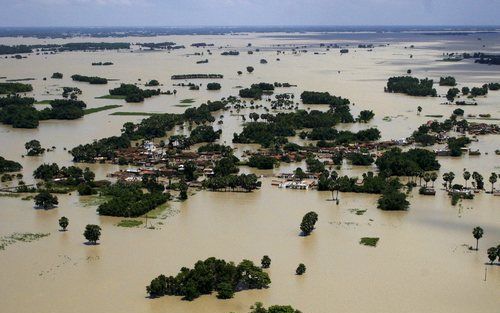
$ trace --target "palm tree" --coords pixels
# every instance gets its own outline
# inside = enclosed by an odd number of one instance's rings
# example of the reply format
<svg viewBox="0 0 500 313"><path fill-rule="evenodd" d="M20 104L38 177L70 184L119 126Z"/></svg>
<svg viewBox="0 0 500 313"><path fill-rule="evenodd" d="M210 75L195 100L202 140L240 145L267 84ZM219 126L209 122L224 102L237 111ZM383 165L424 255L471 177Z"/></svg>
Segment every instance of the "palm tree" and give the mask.
<svg viewBox="0 0 500 313"><path fill-rule="evenodd" d="M480 227L478 226L474 228L472 233L474 237L476 240L476 252L478 249L478 242L481 237L482 239L482 237L484 233L483 229Z"/></svg>
<svg viewBox="0 0 500 313"><path fill-rule="evenodd" d="M444 183L443 184L443 185L446 189L447 191L448 189L449 173L444 173L442 178L443 178Z"/></svg>
<svg viewBox="0 0 500 313"><path fill-rule="evenodd" d="M436 172L431 172L430 174L430 178L432 181L432 186L434 189L434 184L437 179L438 176Z"/></svg>
<svg viewBox="0 0 500 313"><path fill-rule="evenodd" d="M463 177L465 181L465 186L467 189L467 183L468 181L471 177L471 173L468 171L464 171L463 176Z"/></svg>
<svg viewBox="0 0 500 313"><path fill-rule="evenodd" d="M428 183L431 179L431 174L427 172L426 172L423 177L423 178L425 182L425 187L427 187Z"/></svg>
<svg viewBox="0 0 500 313"><path fill-rule="evenodd" d="M456 175L452 172L449 172L449 187L451 188L453 180L454 180L455 176Z"/></svg>
<svg viewBox="0 0 500 313"><path fill-rule="evenodd" d="M489 178L489 181L492 185L491 193L492 192L493 194L494 190L494 185L497 181L498 176L497 175L496 173L492 173Z"/></svg>

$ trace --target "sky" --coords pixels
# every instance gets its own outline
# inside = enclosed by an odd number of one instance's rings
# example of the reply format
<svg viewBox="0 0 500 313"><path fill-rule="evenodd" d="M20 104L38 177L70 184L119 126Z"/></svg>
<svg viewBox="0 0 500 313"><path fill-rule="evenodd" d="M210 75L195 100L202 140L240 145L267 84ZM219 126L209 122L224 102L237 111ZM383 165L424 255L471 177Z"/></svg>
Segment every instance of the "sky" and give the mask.
<svg viewBox="0 0 500 313"><path fill-rule="evenodd" d="M0 26L167 26L213 26L296 25L473 25L500 25L500 0L325 0L0 0Z"/></svg>

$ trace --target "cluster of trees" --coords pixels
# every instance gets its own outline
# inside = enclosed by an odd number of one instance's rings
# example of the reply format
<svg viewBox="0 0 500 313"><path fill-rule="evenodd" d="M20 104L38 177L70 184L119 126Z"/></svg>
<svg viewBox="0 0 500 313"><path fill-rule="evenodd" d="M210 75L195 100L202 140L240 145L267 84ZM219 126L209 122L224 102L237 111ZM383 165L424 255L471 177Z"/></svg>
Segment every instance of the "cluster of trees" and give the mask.
<svg viewBox="0 0 500 313"><path fill-rule="evenodd" d="M232 191L239 190L243 190L247 192L260 188L261 183L258 178L255 174L246 174L234 175L228 174L226 175L216 175L207 179L203 181L203 187L209 189L213 191L217 191L230 189ZM217 174L217 167L215 170Z"/></svg>
<svg viewBox="0 0 500 313"><path fill-rule="evenodd" d="M59 72L54 72L51 77L53 79L61 79L63 78L63 74Z"/></svg>
<svg viewBox="0 0 500 313"><path fill-rule="evenodd" d="M262 95L265 93L269 93L273 92L275 88L273 84L263 82L256 84L252 84L250 88L246 88L242 89L239 90L239 96L242 98L246 98L261 99Z"/></svg>
<svg viewBox="0 0 500 313"><path fill-rule="evenodd" d="M83 82L87 82L91 84L106 84L108 83L108 79L95 76L85 76L77 74L71 76L72 80L75 81Z"/></svg>
<svg viewBox="0 0 500 313"><path fill-rule="evenodd" d="M59 166L55 163L50 164L42 164L34 171L33 176L34 178L53 183L56 178L58 179L57 184L68 186L77 186L80 195L88 195L96 193L94 189L95 185L94 183L95 175L88 167L83 170L81 168L73 166L59 168Z"/></svg>
<svg viewBox="0 0 500 313"><path fill-rule="evenodd" d="M37 194L34 198L35 206L39 208L42 208L46 210L52 208L58 204L58 198L47 191L46 190L42 190L41 192Z"/></svg>
<svg viewBox="0 0 500 313"><path fill-rule="evenodd" d="M22 168L21 164L20 164L17 162L10 160L8 160L0 156L0 174L8 172L17 172L21 170Z"/></svg>
<svg viewBox="0 0 500 313"><path fill-rule="evenodd" d="M403 93L412 96L431 96L435 97L437 94L436 89L433 88L433 80L427 79L420 79L409 76L402 76L398 77L392 77L388 79L387 85L385 88L385 92L399 93Z"/></svg>
<svg viewBox="0 0 500 313"><path fill-rule="evenodd" d="M221 88L221 84L214 82L210 83L208 83L207 86L207 90L220 90Z"/></svg>
<svg viewBox="0 0 500 313"><path fill-rule="evenodd" d="M144 85L148 87L153 87L161 85L160 84L158 80L152 79L154 80L151 80L147 83Z"/></svg>
<svg viewBox="0 0 500 313"><path fill-rule="evenodd" d="M381 197L378 200L378 208L384 210L392 211L403 210L407 210L410 204L407 200L407 194L402 192L398 188L393 185L389 185L383 192Z"/></svg>
<svg viewBox="0 0 500 313"><path fill-rule="evenodd" d="M448 77L440 77L439 85L442 86L456 86L456 80L455 78L451 76L446 76Z"/></svg>
<svg viewBox="0 0 500 313"><path fill-rule="evenodd" d="M334 191L359 193L382 194L389 185L391 188L400 189L402 186L398 179L393 179L380 175L376 175L372 172L363 173L361 183L358 185L358 177L338 176L338 172L332 171L331 173L325 172L322 173L318 181L318 190L323 191L330 191L333 193Z"/></svg>
<svg viewBox="0 0 500 313"><path fill-rule="evenodd" d="M385 176L414 176L421 172L434 171L439 169L440 165L436 158L435 154L431 151L417 148L409 150L405 152L398 148L393 148L387 151L380 157L375 162L381 174Z"/></svg>
<svg viewBox="0 0 500 313"><path fill-rule="evenodd" d="M70 151L75 162L95 162L95 158L102 157L109 160L114 159L116 155L115 150L131 147L131 140L149 139L148 140L164 136L166 132L174 128L174 126L186 122L201 124L208 122L213 122L216 120L211 114L226 107L227 103L222 101L217 101L213 102L209 101L205 104L203 104L196 108L187 108L183 114L156 114L150 117L143 119L138 125L130 122L125 123L122 128L122 135L104 138L89 144L81 145L74 148Z"/></svg>
<svg viewBox="0 0 500 313"><path fill-rule="evenodd" d="M31 84L15 83L0 83L0 94L12 94L29 92L33 91L33 88Z"/></svg>
<svg viewBox="0 0 500 313"><path fill-rule="evenodd" d="M197 153L212 152L216 152L220 153L225 156L230 155L233 153L233 149L229 146L218 144L212 143L210 143L199 147L197 151L199 152Z"/></svg>
<svg viewBox="0 0 500 313"><path fill-rule="evenodd" d="M371 110L361 110L357 119L358 122L361 122L366 123L372 119L375 115L373 111Z"/></svg>
<svg viewBox="0 0 500 313"><path fill-rule="evenodd" d="M217 297L221 299L231 299L236 291L248 289L258 289L267 288L271 282L269 275L260 268L254 265L253 261L244 260L237 265L236 264L212 257L202 261L196 262L192 270L184 266L176 276L169 276L161 275L152 280L146 289L150 297L159 297L167 295L176 296L182 296L184 300L192 301L202 295L211 293L217 290Z"/></svg>
<svg viewBox="0 0 500 313"><path fill-rule="evenodd" d="M324 147L333 146L357 142L366 142L375 141L380 139L380 131L376 128L370 128L365 130L361 130L357 132L345 131L337 131L336 129L328 128L314 128L311 132L306 135L308 139L316 140L320 140L317 145L320 147ZM333 142L324 142L327 140Z"/></svg>
<svg viewBox="0 0 500 313"><path fill-rule="evenodd" d="M33 51L32 50L31 46L25 45L16 45L12 46L4 45L0 45L0 55L17 54L30 53Z"/></svg>
<svg viewBox="0 0 500 313"><path fill-rule="evenodd" d="M205 125L201 125L196 127L196 128L192 130L189 138L189 142L192 144L203 142L213 142L219 139L222 132L222 130L215 131L212 126Z"/></svg>
<svg viewBox="0 0 500 313"><path fill-rule="evenodd" d="M0 45L0 55L10 54L14 54L31 53L35 50L46 51L55 51L59 52L68 51L90 51L107 50L130 49L130 43L112 43L102 42L98 43L88 42L82 42L80 43L52 44L21 45L8 46L6 45Z"/></svg>
<svg viewBox="0 0 500 313"><path fill-rule="evenodd" d="M311 234L314 229L316 223L318 219L318 215L315 211L311 211L307 213L304 216L300 225L300 231L301 229L303 235L306 236Z"/></svg>
<svg viewBox="0 0 500 313"><path fill-rule="evenodd" d="M308 128L330 128L340 122L352 122L355 120L350 113L348 106L339 106L326 112L315 110L308 111L303 110L299 110L295 112L285 113L279 113L275 115L267 114L263 114L259 117L267 122L254 122L245 124L243 131L239 134L234 134L233 139L233 143L258 143L263 146L268 147L274 144L280 144L288 142L286 137L293 136L297 133L294 130Z"/></svg>
<svg viewBox="0 0 500 313"><path fill-rule="evenodd" d="M327 104L331 106L348 105L350 104L350 101L341 97L330 95L330 93L326 92L305 91L300 95L301 99L304 104Z"/></svg>
<svg viewBox="0 0 500 313"><path fill-rule="evenodd" d="M75 100L79 97L77 96L82 94L82 90L76 87L63 87L63 92L62 94L63 98L68 98L68 97L73 100Z"/></svg>
<svg viewBox="0 0 500 313"><path fill-rule="evenodd" d="M375 161L373 157L368 153L351 153L347 155L347 159L353 164L351 165L362 166L366 166L370 165Z"/></svg>
<svg viewBox="0 0 500 313"><path fill-rule="evenodd" d="M131 84L121 84L120 87L115 88L109 90L110 95L119 96L124 96L127 103L128 102L143 102L145 98L149 98L156 95L160 95L160 89L152 90L154 89L142 89L135 85Z"/></svg>
<svg viewBox="0 0 500 313"><path fill-rule="evenodd" d="M195 79L222 79L224 75L220 74L181 74L179 75L172 75L171 78L172 80L176 80Z"/></svg>
<svg viewBox="0 0 500 313"><path fill-rule="evenodd" d="M42 148L40 142L37 140L32 140L30 141L25 143L25 148L27 151L27 156L37 156L42 154L45 152L45 148Z"/></svg>
<svg viewBox="0 0 500 313"><path fill-rule="evenodd" d="M260 169L273 169L275 164L277 163L277 161L274 157L256 154L250 157L248 162L247 165L251 167L254 167Z"/></svg>
<svg viewBox="0 0 500 313"><path fill-rule="evenodd" d="M163 193L163 185L157 184L154 178L149 177L144 180L142 184L131 184L117 183L102 190L101 194L105 196L110 196L112 199L98 206L97 212L101 215L127 217L137 217L147 213L162 204L166 203L169 199L171 195ZM149 189L150 193L144 193L142 190L143 187Z"/></svg>
<svg viewBox="0 0 500 313"><path fill-rule="evenodd" d="M40 120L58 119L69 120L81 118L84 114L85 103L81 101L64 99L56 100L52 100L50 103L51 108L46 108L40 111L33 107L34 102L34 98L24 98L14 96L0 99L0 122L11 125L15 128L37 128Z"/></svg>
<svg viewBox="0 0 500 313"><path fill-rule="evenodd" d="M452 156L461 156L462 152L461 148L462 148L471 143L471 142L470 138L466 137L461 137L455 138L457 137L450 137L447 142L451 157Z"/></svg>

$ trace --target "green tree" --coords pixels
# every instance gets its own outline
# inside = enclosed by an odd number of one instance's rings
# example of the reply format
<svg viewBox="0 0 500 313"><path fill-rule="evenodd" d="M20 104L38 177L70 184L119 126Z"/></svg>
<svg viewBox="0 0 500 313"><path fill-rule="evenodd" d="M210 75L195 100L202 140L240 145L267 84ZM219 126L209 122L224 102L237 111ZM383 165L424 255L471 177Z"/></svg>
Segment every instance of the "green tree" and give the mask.
<svg viewBox="0 0 500 313"><path fill-rule="evenodd" d="M58 204L58 198L55 196L51 195L48 191L44 190L43 190L34 197L35 205L40 208L47 209L53 208L54 206Z"/></svg>
<svg viewBox="0 0 500 313"><path fill-rule="evenodd" d="M100 239L101 233L101 227L97 225L91 224L87 224L83 236L92 244L96 244L99 239Z"/></svg>
<svg viewBox="0 0 500 313"><path fill-rule="evenodd" d="M468 171L464 171L463 176L463 177L465 181L465 186L467 189L467 183L468 181L471 177L471 173Z"/></svg>
<svg viewBox="0 0 500 313"><path fill-rule="evenodd" d="M496 247L491 247L487 250L487 254L490 261L490 264L493 264L498 255L498 251Z"/></svg>
<svg viewBox="0 0 500 313"><path fill-rule="evenodd" d="M32 140L26 143L25 144L25 148L27 151L27 155L30 156L37 156L44 153L45 151L46 150L42 148L40 142L37 140Z"/></svg>
<svg viewBox="0 0 500 313"><path fill-rule="evenodd" d="M254 70L255 69L251 66L249 66L246 68L248 73L252 73Z"/></svg>
<svg viewBox="0 0 500 313"><path fill-rule="evenodd" d="M438 177L438 176L436 172L431 172L430 174L430 178L432 182L432 187L434 187L434 184Z"/></svg>
<svg viewBox="0 0 500 313"><path fill-rule="evenodd" d="M305 236L309 235L314 229L315 224L318 219L318 214L312 211L305 214L300 225L300 228L302 232Z"/></svg>
<svg viewBox="0 0 500 313"><path fill-rule="evenodd" d="M476 240L476 252L478 249L478 243L479 239L481 239L484 233L483 229L480 227L478 226L474 228L472 232L473 235Z"/></svg>
<svg viewBox="0 0 500 313"><path fill-rule="evenodd" d="M306 271L306 266L302 263L300 263L297 268L296 271L296 275L303 275Z"/></svg>
<svg viewBox="0 0 500 313"><path fill-rule="evenodd" d="M493 194L494 190L494 185L497 181L497 180L498 177L496 173L492 173L489 178L489 183L490 181L492 188L491 186L491 191Z"/></svg>
<svg viewBox="0 0 500 313"><path fill-rule="evenodd" d="M66 229L69 224L69 219L66 217L64 216L59 219L59 226L64 230L62 231L66 231Z"/></svg>
<svg viewBox="0 0 500 313"><path fill-rule="evenodd" d="M230 283L224 282L218 285L217 289L218 295L217 293L217 298L222 299L229 299L233 298L235 292L233 287Z"/></svg>
<svg viewBox="0 0 500 313"><path fill-rule="evenodd" d="M271 264L271 260L269 256L268 255L264 255L261 261L261 267L264 268L269 268Z"/></svg>
<svg viewBox="0 0 500 313"><path fill-rule="evenodd" d="M409 203L406 199L407 195L396 188L390 188L390 187L385 190L381 196L378 201L378 208L384 210L388 210L392 211L397 210L405 210L409 208Z"/></svg>
<svg viewBox="0 0 500 313"><path fill-rule="evenodd" d="M419 116L422 111L422 107L420 106L419 106L418 105L417 110Z"/></svg>

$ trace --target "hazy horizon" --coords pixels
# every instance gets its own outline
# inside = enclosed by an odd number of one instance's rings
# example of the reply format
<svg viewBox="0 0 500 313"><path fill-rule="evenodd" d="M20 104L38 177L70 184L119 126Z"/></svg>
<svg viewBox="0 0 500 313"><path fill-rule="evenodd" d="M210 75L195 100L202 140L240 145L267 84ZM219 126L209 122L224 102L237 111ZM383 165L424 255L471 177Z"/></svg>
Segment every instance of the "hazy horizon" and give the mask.
<svg viewBox="0 0 500 313"><path fill-rule="evenodd" d="M28 0L12 1L0 0L1 9L0 16L0 27L169 27L187 27L195 25L199 27L230 26L413 26L497 26L500 9L500 0L479 0L474 2L467 0L413 0L354 0L350 1L330 0L267 0L188 0L182 1L134 0Z"/></svg>

